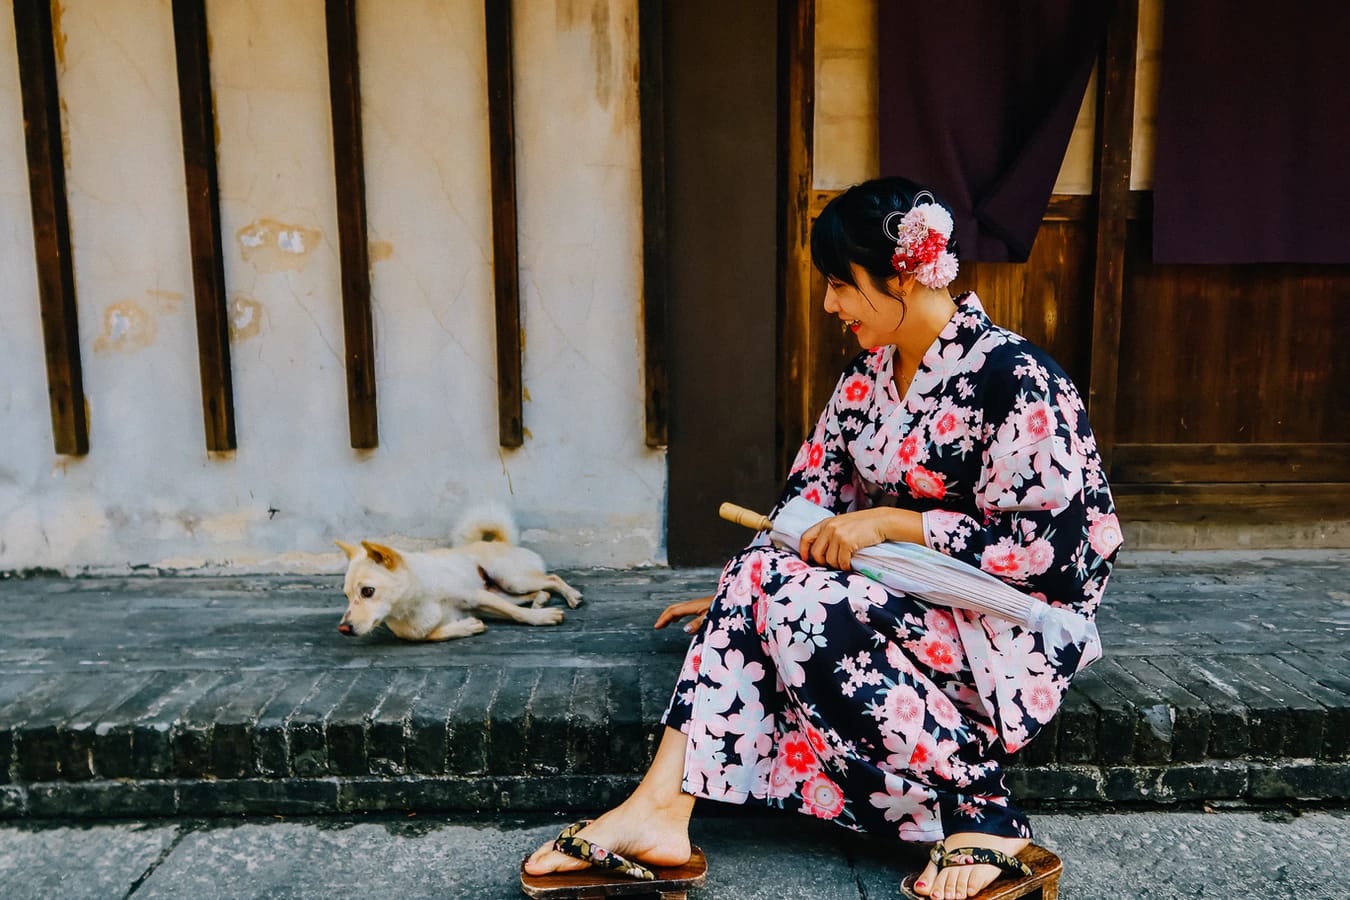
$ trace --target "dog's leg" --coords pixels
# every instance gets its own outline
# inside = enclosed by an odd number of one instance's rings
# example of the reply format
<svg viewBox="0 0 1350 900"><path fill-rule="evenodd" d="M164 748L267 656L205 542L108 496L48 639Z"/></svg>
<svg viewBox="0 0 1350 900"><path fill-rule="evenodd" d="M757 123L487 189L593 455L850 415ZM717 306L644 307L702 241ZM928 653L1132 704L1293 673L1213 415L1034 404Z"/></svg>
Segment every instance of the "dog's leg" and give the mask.
<svg viewBox="0 0 1350 900"><path fill-rule="evenodd" d="M471 636L482 633L486 630L486 626L480 619L469 617L440 625L426 636L425 640L432 641L440 641Z"/></svg>
<svg viewBox="0 0 1350 900"><path fill-rule="evenodd" d="M563 610L555 608L522 608L491 591L483 589L476 592L470 600L471 608L476 612L490 613L515 621L533 625L557 625L563 621Z"/></svg>
<svg viewBox="0 0 1350 900"><path fill-rule="evenodd" d="M540 590L531 595L527 595L524 599L531 601L531 606L535 608L543 607L548 601L551 595L548 590Z"/></svg>
<svg viewBox="0 0 1350 900"><path fill-rule="evenodd" d="M552 591L561 594L570 608L576 608L582 601L581 593L569 585L560 577L554 574L537 572L521 574L492 572L491 577L494 582L513 594L529 594L539 591Z"/></svg>

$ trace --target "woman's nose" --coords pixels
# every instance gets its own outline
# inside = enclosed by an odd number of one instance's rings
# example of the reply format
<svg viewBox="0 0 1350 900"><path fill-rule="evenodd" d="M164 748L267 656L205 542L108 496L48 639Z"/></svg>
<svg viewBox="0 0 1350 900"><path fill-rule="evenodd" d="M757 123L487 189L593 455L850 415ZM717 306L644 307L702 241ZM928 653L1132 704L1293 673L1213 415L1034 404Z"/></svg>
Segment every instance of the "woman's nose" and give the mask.
<svg viewBox="0 0 1350 900"><path fill-rule="evenodd" d="M827 287L824 297L823 306L824 310L828 313L833 314L837 313L839 309L832 287Z"/></svg>

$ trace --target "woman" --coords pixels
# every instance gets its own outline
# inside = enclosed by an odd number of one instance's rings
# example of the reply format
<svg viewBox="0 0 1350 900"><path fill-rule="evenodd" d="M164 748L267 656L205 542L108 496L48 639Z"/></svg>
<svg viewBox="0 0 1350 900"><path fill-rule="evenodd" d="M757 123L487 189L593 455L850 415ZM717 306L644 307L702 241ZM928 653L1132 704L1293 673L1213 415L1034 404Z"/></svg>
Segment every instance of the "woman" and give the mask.
<svg viewBox="0 0 1350 900"><path fill-rule="evenodd" d="M798 554L771 547L763 534L726 565L715 596L670 606L655 627L692 614L699 626L663 722L666 726L652 767L631 797L575 835L636 861L673 866L689 857L688 821L695 797L796 810L874 834L1017 854L1032 837L1028 820L1009 800L1002 767L1056 713L1070 677L1096 646L1048 653L1039 635L1004 620L937 606L887 589L848 569L853 552L888 540L921 543L994 574L1026 592L1093 617L1122 539L1082 400L1065 374L1042 350L990 322L973 293L953 298L946 288L958 270L950 213L931 193L904 179L887 178L854 186L826 206L811 232L812 261L828 282L823 306L866 348L848 365L813 433L797 455L781 502L800 495L836 514L804 533ZM971 897L1002 873L1013 862L995 852L931 863L914 881L915 892L938 898ZM525 866L532 875L586 866L547 844Z"/></svg>

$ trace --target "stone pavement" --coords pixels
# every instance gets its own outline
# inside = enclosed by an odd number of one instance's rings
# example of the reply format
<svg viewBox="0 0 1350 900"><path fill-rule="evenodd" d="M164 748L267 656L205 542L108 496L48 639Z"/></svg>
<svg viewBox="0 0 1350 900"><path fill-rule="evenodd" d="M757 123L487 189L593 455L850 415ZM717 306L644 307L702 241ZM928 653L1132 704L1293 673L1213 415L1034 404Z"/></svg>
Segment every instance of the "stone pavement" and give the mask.
<svg viewBox="0 0 1350 900"><path fill-rule="evenodd" d="M344 604L338 576L237 577L33 578L0 582L0 818L28 817L265 814L304 815L391 810L544 810L603 807L625 794L650 757L654 723L665 706L688 639L678 628L654 631L650 624L666 603L711 591L716 571L653 569L567 573L588 597L557 629L495 624L482 636L441 644L406 644L383 632L361 639L343 638L335 629ZM1061 715L1024 753L1009 778L1015 795L1031 805L1234 802L1345 801L1350 788L1350 551L1134 553L1118 568L1099 621L1108 657L1077 678Z"/></svg>
<svg viewBox="0 0 1350 900"><path fill-rule="evenodd" d="M0 880L6 900L113 898L364 898L508 900L519 898L519 860L559 828L559 816L499 814L487 816L425 814L288 820L160 820L94 825L14 822L0 828ZM1350 812L1316 811L1297 816L1273 810L1264 812L1138 812L1127 814L1054 813L1034 817L1037 839L1064 859L1060 900L1107 900L1259 897L1264 899L1337 900L1345 897L1345 848L1350 845ZM711 860L707 884L690 893L690 900L877 900L898 897L897 880L923 862L916 848L865 838L797 814L705 816L699 811L690 832Z"/></svg>

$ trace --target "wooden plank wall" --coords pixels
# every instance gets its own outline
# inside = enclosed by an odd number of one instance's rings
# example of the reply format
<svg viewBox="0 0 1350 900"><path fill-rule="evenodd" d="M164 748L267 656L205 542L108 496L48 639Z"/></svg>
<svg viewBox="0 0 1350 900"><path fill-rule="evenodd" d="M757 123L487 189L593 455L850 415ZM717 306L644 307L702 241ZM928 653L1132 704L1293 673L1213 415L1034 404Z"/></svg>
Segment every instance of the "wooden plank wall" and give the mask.
<svg viewBox="0 0 1350 900"><path fill-rule="evenodd" d="M1025 264L966 263L952 289L977 291L993 319L1049 350L1088 398L1095 432L1108 458L1111 481L1125 519L1202 523L1245 521L1279 523L1350 518L1350 355L1341 350L1350 334L1350 266L1164 266L1151 263L1151 193L1129 191L1138 0L1117 0L1102 60L1094 196L1053 196L1030 257ZM837 192L811 190L810 128L786 133L785 309L780 380L784 461L795 449L834 386L842 362L856 351L851 337L825 327L818 307L824 289L811 272L805 238L816 215ZM784 83L792 90L809 90L813 60L808 36L798 35ZM799 0L797 16L804 23L810 1Z"/></svg>

